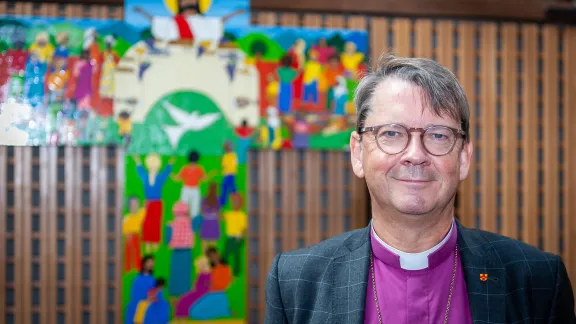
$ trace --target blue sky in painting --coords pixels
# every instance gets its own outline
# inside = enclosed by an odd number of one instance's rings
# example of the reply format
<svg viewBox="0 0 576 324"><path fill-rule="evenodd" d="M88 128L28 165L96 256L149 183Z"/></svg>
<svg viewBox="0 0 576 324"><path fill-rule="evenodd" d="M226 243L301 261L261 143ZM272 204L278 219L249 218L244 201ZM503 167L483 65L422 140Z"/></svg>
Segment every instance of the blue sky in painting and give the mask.
<svg viewBox="0 0 576 324"><path fill-rule="evenodd" d="M141 7L152 15L163 16L170 16L172 15L165 5L163 0L125 0L125 21L138 28L144 28L148 27L150 23L142 15L135 13L133 9L138 6ZM248 26L250 23L250 17L248 13L250 8L249 0L213 0L210 8L206 15L209 16L222 16L239 9L244 9L246 13L234 17L227 22L226 27L237 27Z"/></svg>
<svg viewBox="0 0 576 324"><path fill-rule="evenodd" d="M345 40L354 42L357 46L358 51L368 54L368 32L361 30L339 29L307 28L293 27L278 27L256 26L251 26L242 28L230 27L225 30L231 33L238 38L245 36L252 33L261 33L269 37L279 44L285 50L289 49L294 43L296 39L301 38L305 40L307 44L316 44L321 37L329 38L336 34L340 34Z"/></svg>

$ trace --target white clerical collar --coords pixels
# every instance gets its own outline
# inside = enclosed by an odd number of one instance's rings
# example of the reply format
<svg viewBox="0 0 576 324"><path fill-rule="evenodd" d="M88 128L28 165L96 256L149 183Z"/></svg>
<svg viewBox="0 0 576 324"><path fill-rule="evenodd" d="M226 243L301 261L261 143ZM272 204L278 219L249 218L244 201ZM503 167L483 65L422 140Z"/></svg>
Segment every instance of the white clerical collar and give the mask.
<svg viewBox="0 0 576 324"><path fill-rule="evenodd" d="M454 227L454 223L453 221L450 230L443 240L433 247L425 251L417 253L409 253L401 251L389 245L380 239L376 233L375 233L372 221L371 222L371 228L372 234L378 242L384 247L395 254L399 255L400 259L400 265L402 269L409 270L419 270L423 269L428 268L428 256L442 247L445 243L450 237L452 233Z"/></svg>

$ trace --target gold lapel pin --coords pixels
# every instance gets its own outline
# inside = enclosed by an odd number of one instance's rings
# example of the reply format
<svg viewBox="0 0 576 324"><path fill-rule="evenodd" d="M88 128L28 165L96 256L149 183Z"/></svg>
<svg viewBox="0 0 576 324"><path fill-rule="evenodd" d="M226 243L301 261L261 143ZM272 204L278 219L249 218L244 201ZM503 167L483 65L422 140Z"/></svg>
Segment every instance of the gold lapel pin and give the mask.
<svg viewBox="0 0 576 324"><path fill-rule="evenodd" d="M480 280L483 281L487 281L488 277L488 274L483 273L481 274L480 275Z"/></svg>

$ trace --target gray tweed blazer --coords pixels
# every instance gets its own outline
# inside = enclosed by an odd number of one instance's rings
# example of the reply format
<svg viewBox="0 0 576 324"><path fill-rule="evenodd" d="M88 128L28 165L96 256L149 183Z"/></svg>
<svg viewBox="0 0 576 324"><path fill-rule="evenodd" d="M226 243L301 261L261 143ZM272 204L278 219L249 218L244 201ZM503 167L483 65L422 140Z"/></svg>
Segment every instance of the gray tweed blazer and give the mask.
<svg viewBox="0 0 576 324"><path fill-rule="evenodd" d="M461 261L464 269L473 323L544 323L571 324L576 323L573 292L565 266L559 256L544 252L522 242L484 231L468 229L457 223ZM266 305L265 324L292 323L296 324L319 323L363 323L368 274L370 244L369 227L348 232L306 248L278 254L271 265L266 284ZM490 278L485 282L478 280L481 273L488 273Z"/></svg>

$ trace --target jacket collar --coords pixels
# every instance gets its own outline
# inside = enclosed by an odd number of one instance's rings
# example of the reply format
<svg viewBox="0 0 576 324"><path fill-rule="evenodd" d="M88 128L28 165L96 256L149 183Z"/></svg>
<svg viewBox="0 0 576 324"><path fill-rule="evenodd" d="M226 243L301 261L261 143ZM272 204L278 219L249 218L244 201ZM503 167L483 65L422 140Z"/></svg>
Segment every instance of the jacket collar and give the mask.
<svg viewBox="0 0 576 324"><path fill-rule="evenodd" d="M492 323L505 323L506 305L505 295L506 287L506 274L505 269L493 246L480 231L465 228L457 219L456 224L458 231L458 243L468 294L473 321L484 321L486 313L490 314L489 318ZM363 323L369 267L369 255L371 247L370 236L370 225L354 232L339 246L334 256L332 272L332 284L333 290L332 308L333 322ZM488 279L484 282L480 278L480 274L488 274Z"/></svg>

